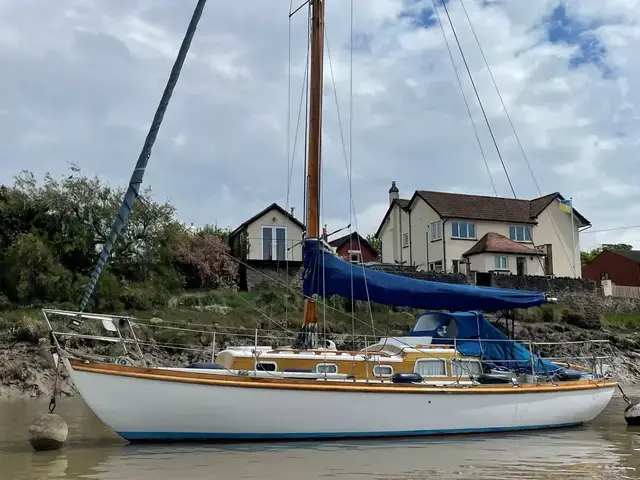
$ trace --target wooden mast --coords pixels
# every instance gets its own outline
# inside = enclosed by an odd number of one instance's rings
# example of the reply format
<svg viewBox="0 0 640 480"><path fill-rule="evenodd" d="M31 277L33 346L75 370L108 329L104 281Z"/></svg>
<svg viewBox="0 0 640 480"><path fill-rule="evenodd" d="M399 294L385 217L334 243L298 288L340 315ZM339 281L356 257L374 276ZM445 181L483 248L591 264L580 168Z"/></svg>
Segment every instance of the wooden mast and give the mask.
<svg viewBox="0 0 640 480"><path fill-rule="evenodd" d="M309 129L307 169L308 174L307 197L307 238L321 240L319 215L320 195L320 176L321 154L323 68L324 36L324 12L325 0L311 0L312 15L310 30L311 34L310 53ZM305 299L304 308L304 326L314 328L317 323L317 312L316 303L309 299Z"/></svg>

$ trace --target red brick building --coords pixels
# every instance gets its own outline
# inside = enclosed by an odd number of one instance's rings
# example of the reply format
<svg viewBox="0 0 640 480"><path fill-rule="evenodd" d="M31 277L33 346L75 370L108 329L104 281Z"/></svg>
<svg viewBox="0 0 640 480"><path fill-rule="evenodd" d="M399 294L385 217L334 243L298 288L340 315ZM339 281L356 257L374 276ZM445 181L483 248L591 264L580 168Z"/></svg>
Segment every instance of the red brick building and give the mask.
<svg viewBox="0 0 640 480"><path fill-rule="evenodd" d="M640 286L640 250L604 250L582 268L582 274L583 278L596 281L598 285L601 285L601 280L610 279L614 284L622 286Z"/></svg>
<svg viewBox="0 0 640 480"><path fill-rule="evenodd" d="M364 263L377 261L377 254L375 250L367 240L362 237L356 232L349 234L328 242L332 247L336 249L337 254L344 259L353 263Z"/></svg>

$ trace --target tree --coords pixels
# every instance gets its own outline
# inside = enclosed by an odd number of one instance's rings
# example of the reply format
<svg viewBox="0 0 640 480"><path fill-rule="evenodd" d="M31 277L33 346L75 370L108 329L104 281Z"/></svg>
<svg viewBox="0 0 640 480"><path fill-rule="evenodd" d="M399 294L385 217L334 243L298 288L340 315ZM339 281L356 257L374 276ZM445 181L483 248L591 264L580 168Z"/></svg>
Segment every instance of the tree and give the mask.
<svg viewBox="0 0 640 480"><path fill-rule="evenodd" d="M376 253L376 257L377 261L381 262L382 260L382 244L380 239L374 235L372 234L367 234L366 237L367 242L370 244Z"/></svg>
<svg viewBox="0 0 640 480"><path fill-rule="evenodd" d="M187 287L196 288L235 288L237 282L238 270L237 262L231 257L229 244L222 236L214 234L198 234L187 233L184 237L184 242L178 247L177 254L178 267L185 275Z"/></svg>
<svg viewBox="0 0 640 480"><path fill-rule="evenodd" d="M581 260L581 264L584 265L590 262L598 255L604 250L617 251L628 251L633 249L633 246L628 244L604 244L600 247L586 251L580 251Z"/></svg>

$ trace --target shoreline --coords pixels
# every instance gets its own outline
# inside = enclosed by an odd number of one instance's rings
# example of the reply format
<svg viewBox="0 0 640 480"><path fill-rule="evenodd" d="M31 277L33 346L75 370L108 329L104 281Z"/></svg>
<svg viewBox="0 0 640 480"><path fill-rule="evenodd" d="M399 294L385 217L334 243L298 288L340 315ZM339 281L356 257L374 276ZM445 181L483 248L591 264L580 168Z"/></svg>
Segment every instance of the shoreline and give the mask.
<svg viewBox="0 0 640 480"><path fill-rule="evenodd" d="M41 353L41 345L48 345L48 340L42 336L28 340L16 340L0 339L0 400L48 397L52 395L55 373ZM640 385L640 334L615 332L604 330L593 331L567 325L548 323L531 324L515 322L516 341L557 342L580 341L606 339L610 341L611 357L607 363L616 380L623 385ZM143 355L150 364L165 366L185 365L193 361L206 361L207 353L186 353L182 351L170 352L156 347ZM63 366L60 370L59 393L60 397L72 397L78 395ZM343 349L350 335L342 333L334 333L329 336ZM86 353L91 353L98 349L85 347L81 350ZM223 348L222 344L215 348Z"/></svg>

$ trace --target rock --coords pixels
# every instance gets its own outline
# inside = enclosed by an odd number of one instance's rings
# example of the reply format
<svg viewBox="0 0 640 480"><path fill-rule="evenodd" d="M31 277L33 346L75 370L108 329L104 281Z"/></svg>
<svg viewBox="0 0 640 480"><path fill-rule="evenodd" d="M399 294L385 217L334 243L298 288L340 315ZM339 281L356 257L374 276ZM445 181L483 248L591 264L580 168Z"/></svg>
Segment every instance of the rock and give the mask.
<svg viewBox="0 0 640 480"><path fill-rule="evenodd" d="M152 317L150 320L150 323L155 325L163 323L163 320L160 318L156 317Z"/></svg>
<svg viewBox="0 0 640 480"><path fill-rule="evenodd" d="M216 313L222 315L227 315L231 309L230 307L222 305L216 304L212 304L210 305L205 305L202 309L202 310Z"/></svg>
<svg viewBox="0 0 640 480"><path fill-rule="evenodd" d="M54 413L46 413L37 418L29 427L29 442L34 450L39 451L59 449L63 445L67 438L68 434L68 427L66 421L60 416Z"/></svg>
<svg viewBox="0 0 640 480"><path fill-rule="evenodd" d="M624 414L625 420L629 426L640 426L640 404L636 403L632 403L625 409Z"/></svg>

